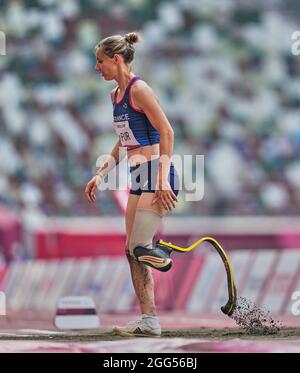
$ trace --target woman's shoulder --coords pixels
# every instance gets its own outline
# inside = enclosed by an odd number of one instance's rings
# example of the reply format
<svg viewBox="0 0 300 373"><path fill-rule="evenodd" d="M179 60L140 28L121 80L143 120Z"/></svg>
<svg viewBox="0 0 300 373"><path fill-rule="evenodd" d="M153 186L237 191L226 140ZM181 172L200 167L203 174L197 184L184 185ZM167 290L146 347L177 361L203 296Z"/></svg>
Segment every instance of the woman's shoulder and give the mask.
<svg viewBox="0 0 300 373"><path fill-rule="evenodd" d="M131 93L134 99L135 98L143 96L154 96L157 100L157 97L154 92L154 91L150 86L148 83L141 79L138 79L133 85L131 89Z"/></svg>
<svg viewBox="0 0 300 373"><path fill-rule="evenodd" d="M132 86L132 90L138 91L140 90L147 89L151 89L151 88L147 82L142 79L143 78L138 77L138 80L137 78Z"/></svg>

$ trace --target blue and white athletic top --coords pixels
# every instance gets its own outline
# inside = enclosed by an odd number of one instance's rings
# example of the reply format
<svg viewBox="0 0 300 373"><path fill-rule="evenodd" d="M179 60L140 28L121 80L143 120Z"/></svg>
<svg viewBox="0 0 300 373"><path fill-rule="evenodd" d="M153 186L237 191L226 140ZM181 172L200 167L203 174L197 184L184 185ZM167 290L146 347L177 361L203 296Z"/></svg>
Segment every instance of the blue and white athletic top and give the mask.
<svg viewBox="0 0 300 373"><path fill-rule="evenodd" d="M113 125L119 137L122 146L131 149L156 144L160 142L160 136L158 131L154 128L145 114L145 113L135 108L133 108L130 95L130 89L136 81L140 79L138 76L134 76L131 80L126 88L123 98L118 103L116 99L117 97L118 88L116 89L114 97L113 108L113 112L114 120Z"/></svg>

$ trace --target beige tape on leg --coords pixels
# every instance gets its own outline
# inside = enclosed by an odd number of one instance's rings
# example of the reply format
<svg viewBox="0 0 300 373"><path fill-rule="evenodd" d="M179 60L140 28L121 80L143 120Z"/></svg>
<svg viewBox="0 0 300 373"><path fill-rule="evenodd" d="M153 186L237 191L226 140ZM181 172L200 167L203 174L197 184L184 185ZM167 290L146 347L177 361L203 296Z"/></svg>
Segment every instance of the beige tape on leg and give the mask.
<svg viewBox="0 0 300 373"><path fill-rule="evenodd" d="M162 221L162 217L155 211L149 209L137 208L131 233L130 237L129 248L129 252L133 257L133 252L134 248L138 246L142 246L146 248L152 249L153 243L153 238Z"/></svg>

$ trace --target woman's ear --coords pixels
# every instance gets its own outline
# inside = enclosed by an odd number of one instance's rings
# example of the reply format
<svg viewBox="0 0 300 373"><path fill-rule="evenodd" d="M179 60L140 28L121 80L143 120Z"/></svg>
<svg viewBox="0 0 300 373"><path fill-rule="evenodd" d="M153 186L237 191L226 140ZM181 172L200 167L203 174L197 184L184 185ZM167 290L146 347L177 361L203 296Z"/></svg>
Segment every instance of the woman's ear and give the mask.
<svg viewBox="0 0 300 373"><path fill-rule="evenodd" d="M117 54L116 53L113 57L113 60L115 64L118 64L122 62L123 61L123 57L121 55Z"/></svg>

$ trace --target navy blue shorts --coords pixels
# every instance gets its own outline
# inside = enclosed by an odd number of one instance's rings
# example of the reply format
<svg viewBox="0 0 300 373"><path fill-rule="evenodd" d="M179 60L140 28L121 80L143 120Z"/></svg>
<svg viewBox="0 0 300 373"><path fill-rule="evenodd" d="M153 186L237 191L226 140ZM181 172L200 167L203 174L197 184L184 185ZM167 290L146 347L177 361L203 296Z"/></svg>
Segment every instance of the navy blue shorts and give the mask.
<svg viewBox="0 0 300 373"><path fill-rule="evenodd" d="M156 159L133 166L130 167L131 181L131 185L130 194L139 195L145 192L148 193L155 193L160 158L156 158ZM179 178L173 163L171 162L170 166L170 170L168 180L173 191L176 196L178 195L179 191Z"/></svg>

